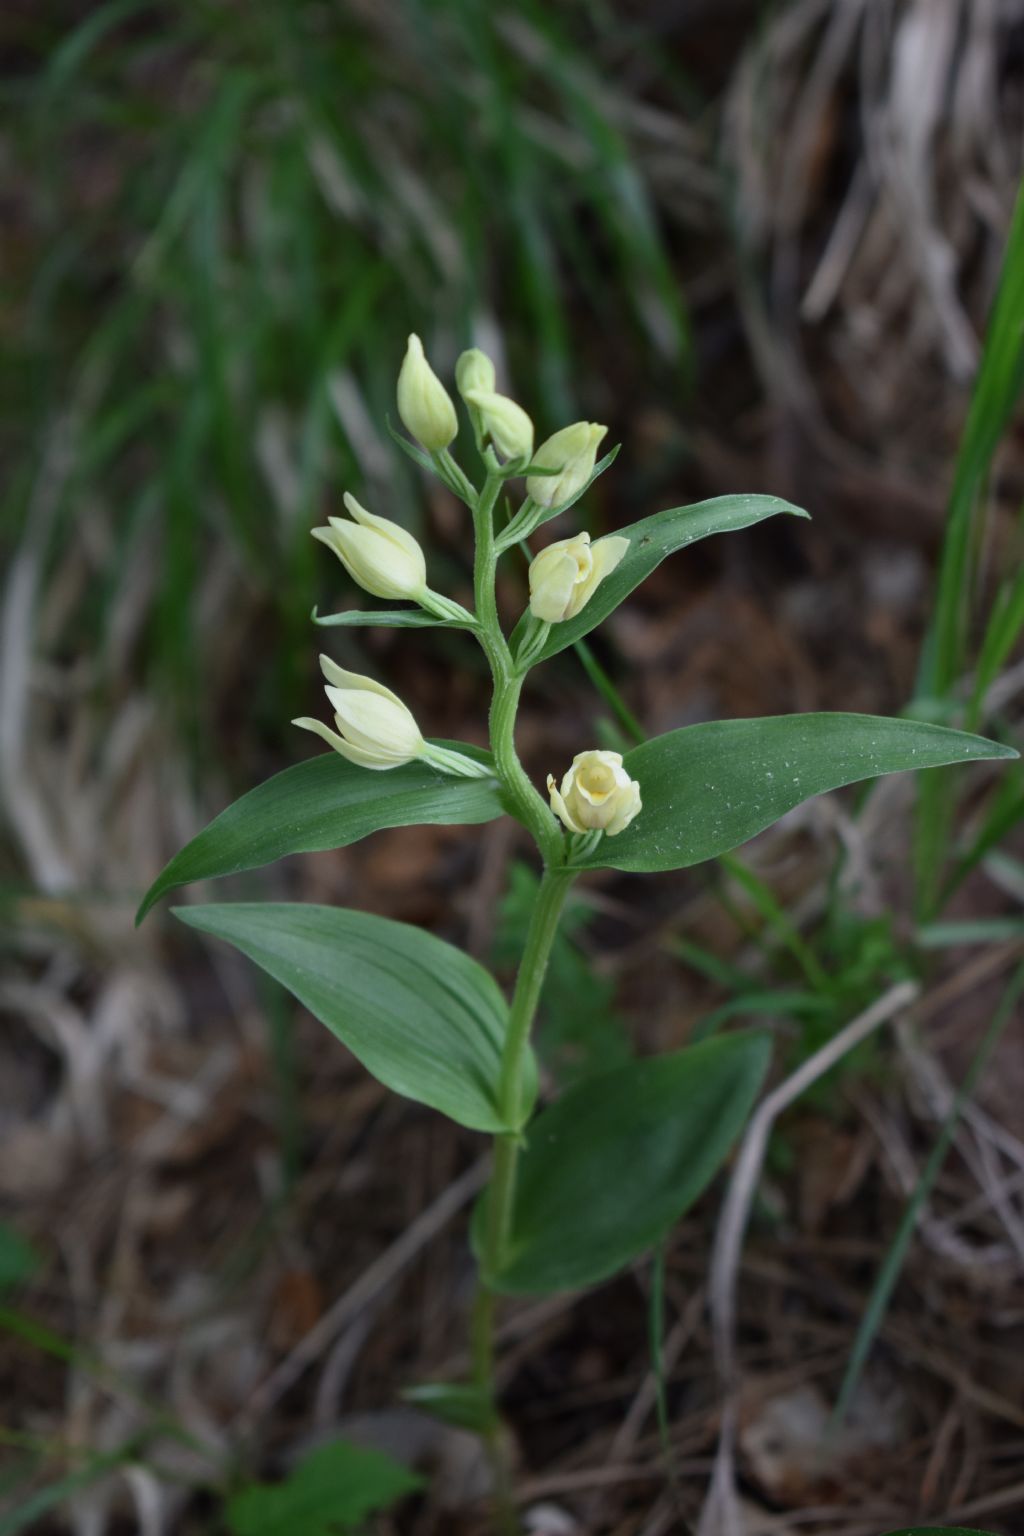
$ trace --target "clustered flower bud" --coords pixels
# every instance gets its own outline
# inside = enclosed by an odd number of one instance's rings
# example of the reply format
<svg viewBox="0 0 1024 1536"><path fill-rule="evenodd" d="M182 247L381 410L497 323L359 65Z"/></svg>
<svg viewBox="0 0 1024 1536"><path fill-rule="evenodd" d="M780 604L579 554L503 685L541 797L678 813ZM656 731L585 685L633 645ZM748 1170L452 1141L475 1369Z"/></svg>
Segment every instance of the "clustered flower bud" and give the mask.
<svg viewBox="0 0 1024 1536"><path fill-rule="evenodd" d="M420 338L413 333L408 337L407 349L398 378L397 401L399 416L410 434L430 453L439 453L453 441L458 431L458 420L453 402L426 359Z"/></svg>
<svg viewBox="0 0 1024 1536"><path fill-rule="evenodd" d="M569 831L576 833L600 831L614 837L626 828L642 808L639 785L625 772L622 755L611 751L591 750L576 755L559 788L553 776L548 776L547 783L552 809Z"/></svg>
<svg viewBox="0 0 1024 1536"><path fill-rule="evenodd" d="M583 532L571 538L555 542L540 552L533 560L529 568L530 611L534 617L548 623L561 622L578 614L590 599L600 582L616 568L629 548L629 540L622 536L611 535L591 544L589 533Z"/></svg>
<svg viewBox="0 0 1024 1536"><path fill-rule="evenodd" d="M466 402L480 411L485 429L498 451L507 460L529 460L533 450L534 436L533 423L525 410L507 396L478 389L470 389L463 392Z"/></svg>
<svg viewBox="0 0 1024 1536"><path fill-rule="evenodd" d="M417 540L397 523L370 513L347 491L342 499L354 522L336 517L328 517L328 526L312 529L313 535L335 553L351 576L364 590L379 598L421 601L426 591L426 569L424 553Z"/></svg>
<svg viewBox="0 0 1024 1536"><path fill-rule="evenodd" d="M472 348L463 352L457 360L455 368L456 387L464 400L470 392L476 391L489 394L495 391L496 371L493 361L480 348Z"/></svg>
<svg viewBox="0 0 1024 1536"><path fill-rule="evenodd" d="M462 353L455 367L457 389L469 408L478 447L488 438L514 472L529 463L555 473L527 476L526 523L532 528L540 518L572 501L592 478L598 449L608 429L596 423L576 422L555 433L542 444L534 459L534 426L529 416L513 399L495 392L496 370L490 358L476 347ZM491 761L426 741L409 709L397 695L371 678L346 671L324 655L320 657L334 728L315 718L299 717L292 724L315 733L346 760L364 769L389 770L419 759L446 773L469 777L492 777ZM437 617L474 626L474 615L427 587L425 555L417 540L399 524L372 514L346 491L343 500L351 519L332 517L312 534L337 555L353 579L374 597L416 601ZM571 619L583 609L602 580L616 568L631 546L628 537L608 536L593 544L586 531L546 547L529 567L530 613L542 626ZM551 806L566 828L575 834L618 835L641 810L639 785L626 774L620 754L596 750L577 754L559 789L551 775L547 781ZM453 402L426 359L419 336L411 334L396 386L398 410L404 426L429 454L440 455L457 436L458 422ZM438 461L439 472L461 476L470 497L473 489L447 455Z"/></svg>
<svg viewBox="0 0 1024 1536"><path fill-rule="evenodd" d="M534 465L561 472L556 475L527 477L527 494L537 505L547 509L560 507L574 498L585 486L593 473L598 449L608 430L606 426L587 422L576 422L556 432L537 449L532 461Z"/></svg>

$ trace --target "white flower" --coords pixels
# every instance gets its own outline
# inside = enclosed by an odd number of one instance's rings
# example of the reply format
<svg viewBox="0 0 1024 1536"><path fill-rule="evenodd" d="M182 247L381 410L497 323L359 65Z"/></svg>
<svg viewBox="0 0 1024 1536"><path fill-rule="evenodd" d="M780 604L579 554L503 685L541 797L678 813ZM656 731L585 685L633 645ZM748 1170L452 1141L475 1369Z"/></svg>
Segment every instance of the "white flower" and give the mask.
<svg viewBox="0 0 1024 1536"><path fill-rule="evenodd" d="M357 766L375 770L388 770L421 758L443 773L466 778L495 778L492 764L425 740L410 710L394 693L371 678L346 671L322 654L319 661L327 683L325 691L334 709L335 731L316 718L299 717L291 723L316 734L342 756Z"/></svg>
<svg viewBox="0 0 1024 1536"><path fill-rule="evenodd" d="M639 785L624 771L622 755L611 751L589 750L576 756L559 789L553 776L548 776L547 783L552 809L568 830L577 833L601 831L612 837L625 829L642 808Z"/></svg>
<svg viewBox="0 0 1024 1536"><path fill-rule="evenodd" d="M598 449L608 430L604 425L577 421L555 433L536 450L532 462L542 467L562 471L557 475L527 477L527 493L537 505L548 509L562 506L580 492L593 473Z"/></svg>
<svg viewBox="0 0 1024 1536"><path fill-rule="evenodd" d="M530 610L534 617L548 623L561 622L578 614L590 599L600 582L616 568L629 548L629 540L621 536L608 536L591 545L589 533L583 532L571 538L556 542L542 550L532 561L529 570Z"/></svg>
<svg viewBox="0 0 1024 1536"><path fill-rule="evenodd" d="M348 761L368 769L383 770L400 766L424 755L426 744L410 711L394 693L371 678L346 671L322 654L320 664L328 683L325 691L334 711L335 731L317 719L302 717L291 722L318 735Z"/></svg>
<svg viewBox="0 0 1024 1536"><path fill-rule="evenodd" d="M507 396L479 389L468 389L463 392L466 402L480 411L485 429L495 446L506 460L529 459L533 449L534 435L533 423L525 410Z"/></svg>
<svg viewBox="0 0 1024 1536"><path fill-rule="evenodd" d="M426 590L426 570L424 553L416 539L397 523L369 513L350 493L345 492L344 503L354 521L336 517L328 517L329 526L312 529L313 535L336 554L354 580L372 595L385 599L405 599L419 601Z"/></svg>
<svg viewBox="0 0 1024 1536"><path fill-rule="evenodd" d="M407 349L398 378L397 401L399 416L410 434L430 453L440 452L457 436L458 420L453 402L426 359L420 338L413 334L408 337Z"/></svg>

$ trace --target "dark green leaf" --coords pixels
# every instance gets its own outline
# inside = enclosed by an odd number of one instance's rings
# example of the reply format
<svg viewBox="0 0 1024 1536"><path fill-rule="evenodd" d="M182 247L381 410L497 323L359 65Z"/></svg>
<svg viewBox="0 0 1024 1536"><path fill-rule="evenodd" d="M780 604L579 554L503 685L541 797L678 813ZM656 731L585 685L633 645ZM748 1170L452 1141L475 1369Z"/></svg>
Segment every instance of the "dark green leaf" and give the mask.
<svg viewBox="0 0 1024 1536"><path fill-rule="evenodd" d="M586 1286L606 1278L662 1239L709 1183L749 1115L767 1067L771 1044L765 1035L743 1034L712 1040L671 1055L646 1059L588 1079L569 1090L528 1128L528 1144L520 1162L506 1259L492 1283L503 1292L540 1294ZM477 1235L485 1218L483 1201L479 1202L474 1225Z"/></svg>
<svg viewBox="0 0 1024 1536"><path fill-rule="evenodd" d="M930 768L975 760L1015 758L1014 750L973 735L915 721L852 714L824 713L705 723L679 729L645 743L624 756L625 767L640 786L643 808L629 828L613 838L603 838L581 867L609 866L627 871L655 871L686 867L720 855L742 844L806 799L848 784L901 770Z"/></svg>
<svg viewBox="0 0 1024 1536"><path fill-rule="evenodd" d="M283 1484L256 1484L241 1490L227 1502L226 1519L233 1536L336 1536L422 1486L421 1479L390 1457L378 1451L341 1441L323 1447L306 1457Z"/></svg>
<svg viewBox="0 0 1024 1536"><path fill-rule="evenodd" d="M304 904L233 903L174 908L175 915L192 927L229 942L281 983L342 1041L374 1076L397 1093L440 1110L462 1125L488 1132L509 1130L497 1107L496 1090L508 1008L491 974L464 953L422 929L359 911Z"/></svg>
<svg viewBox="0 0 1024 1536"><path fill-rule="evenodd" d="M419 761L388 771L372 771L350 764L337 753L329 752L284 770L231 805L170 861L143 899L136 918L139 923L157 900L176 886L253 869L289 854L344 847L382 828L418 824L465 825L487 822L503 814L496 782L445 775ZM491 759L479 749L459 743L442 743L485 762Z"/></svg>
<svg viewBox="0 0 1024 1536"><path fill-rule="evenodd" d="M592 598L576 617L553 626L537 659L543 660L568 647L602 622L667 556L713 534L740 530L781 512L805 518L809 514L777 497L733 494L685 507L666 510L613 532L630 540L630 547L619 565L597 588ZM510 637L514 652L525 627L526 614Z"/></svg>

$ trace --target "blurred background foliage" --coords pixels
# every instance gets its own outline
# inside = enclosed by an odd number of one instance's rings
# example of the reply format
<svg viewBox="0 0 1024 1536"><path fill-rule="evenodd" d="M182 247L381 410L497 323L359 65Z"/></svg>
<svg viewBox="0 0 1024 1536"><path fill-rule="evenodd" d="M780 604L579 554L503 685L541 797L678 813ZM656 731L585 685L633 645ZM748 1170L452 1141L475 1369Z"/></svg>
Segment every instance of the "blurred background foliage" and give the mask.
<svg viewBox="0 0 1024 1536"><path fill-rule="evenodd" d="M726 490L775 492L809 508L814 523L713 542L661 569L580 658L568 654L538 673L520 730L526 762L541 777L591 735L612 744L703 718L817 708L914 710L1021 742L1024 464L1015 409L1022 380L1024 25L1017 0L565 0L111 0L9 0L0 23L5 283L0 303L0 737L1 1016L0 1282L5 1288L0 1384L31 1432L7 1426L14 1511L0 1528L54 1530L118 1531L125 1495L106 1480L172 1439L178 1458L160 1488L166 1530L205 1530L210 1491L235 1486L239 1420L250 1471L280 1471L329 1420L330 1367L315 1396L249 1397L341 1291L461 1172L464 1142L380 1101L281 995L153 923L131 935L134 898L208 814L306 749L286 722L319 704L311 612L363 600L308 536L347 489L424 539L435 587L464 598L469 556L460 511L418 477L385 429L407 332L417 329L442 374L467 343L484 346L543 434L580 415L607 423L625 449L587 501L592 532ZM990 1025L1021 943L1023 775L944 774L821 803L730 861L643 886L611 877L582 891L553 964L540 1037L554 1082L750 1019L773 1027L791 1068L896 980L921 979L938 1044L869 1042L778 1135L760 1237L779 1283L744 1314L753 1373L807 1359L827 1330L835 1389L860 1316L882 1328L870 1289L917 1172ZM1021 1431L999 1318L1019 1315L1021 1220L1005 1167L1020 1170L1018 1058L1003 1051L999 1074L929 1226L889 1348L939 1364L903 1406L928 1439L964 1432L966 1469L917 1467L935 1510L998 1497ZM533 899L506 828L484 838L404 832L270 876L278 892L369 906L437 929L508 966ZM646 1529L634 1506L664 1498L656 1443L621 1436L622 1398L557 1418L566 1354L607 1380L644 1379L647 1346L626 1280L609 1298L581 1302L519 1358L508 1387L527 1462L551 1473L646 1448L651 1476L605 1492L622 1531ZM460 1333L464 1251L460 1231L438 1243L375 1335L353 1343L352 1403L374 1411L447 1360ZM458 637L332 634L340 658L397 684L432 732L481 740L484 678ZM708 1338L696 1337L687 1376L670 1391L676 1450L703 1456L715 1435ZM708 1214L666 1260L669 1314L680 1320L704 1273ZM746 1468L759 1498L776 1508L827 1497L807 1469L780 1473L751 1448ZM877 1528L914 1517L901 1419L869 1481L892 1495ZM946 1323L956 1303L958 1381L979 1379L987 1396L950 1399ZM838 1246L814 1251L821 1316L804 1317L806 1249L824 1229ZM510 568L501 597L511 618L523 602L522 574ZM844 1467L828 1482L856 1502L863 1484Z"/></svg>

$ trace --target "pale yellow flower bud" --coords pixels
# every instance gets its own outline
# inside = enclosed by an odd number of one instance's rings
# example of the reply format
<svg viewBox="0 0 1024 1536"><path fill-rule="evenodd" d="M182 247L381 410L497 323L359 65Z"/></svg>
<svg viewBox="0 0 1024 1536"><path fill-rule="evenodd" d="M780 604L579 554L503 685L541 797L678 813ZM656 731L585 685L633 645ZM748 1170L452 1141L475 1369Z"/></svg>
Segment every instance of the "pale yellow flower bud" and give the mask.
<svg viewBox="0 0 1024 1536"><path fill-rule="evenodd" d="M532 561L529 570L530 610L534 617L548 623L561 622L578 614L592 596L600 582L616 568L629 548L629 540L621 536L604 537L591 546L589 533L583 532L569 539L555 542L540 552Z"/></svg>
<svg viewBox="0 0 1024 1536"><path fill-rule="evenodd" d="M320 664L328 685L325 690L334 711L335 732L319 720L304 716L291 722L318 735L348 761L367 769L382 770L397 767L425 754L426 744L410 711L394 693L371 678L346 671L325 656L320 656Z"/></svg>
<svg viewBox="0 0 1024 1536"><path fill-rule="evenodd" d="M522 407L508 397L489 391L474 389L463 392L467 404L474 406L481 412L485 429L495 446L506 460L529 459L533 451L534 429L531 419Z"/></svg>
<svg viewBox="0 0 1024 1536"><path fill-rule="evenodd" d="M356 582L372 595L385 599L421 600L426 588L426 570L424 553L416 539L406 530L396 523L370 513L347 491L342 499L354 522L336 517L328 517L329 526L312 529L313 536L333 551Z"/></svg>
<svg viewBox="0 0 1024 1536"><path fill-rule="evenodd" d="M617 835L626 828L642 808L639 785L624 771L622 755L611 751L589 750L576 756L559 789L553 776L548 776L547 783L552 809L568 830L577 833L602 831L609 836Z"/></svg>
<svg viewBox="0 0 1024 1536"><path fill-rule="evenodd" d="M530 476L527 480L527 493L537 505L547 508L560 507L579 493L586 484L593 472L599 447L608 430L606 426L585 422L576 422L556 432L537 449L531 462L542 467L560 470L561 474L550 476Z"/></svg>
<svg viewBox="0 0 1024 1536"><path fill-rule="evenodd" d="M496 370L493 361L479 348L472 348L463 352L456 362L455 375L457 388L464 400L470 391L489 393L494 392L496 380Z"/></svg>
<svg viewBox="0 0 1024 1536"><path fill-rule="evenodd" d="M413 333L408 339L407 349L398 378L397 401L399 416L409 433L430 453L440 452L457 436L458 420L453 402L426 359L420 338Z"/></svg>

